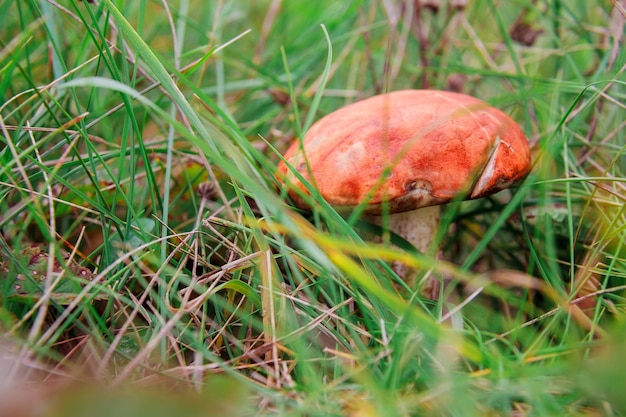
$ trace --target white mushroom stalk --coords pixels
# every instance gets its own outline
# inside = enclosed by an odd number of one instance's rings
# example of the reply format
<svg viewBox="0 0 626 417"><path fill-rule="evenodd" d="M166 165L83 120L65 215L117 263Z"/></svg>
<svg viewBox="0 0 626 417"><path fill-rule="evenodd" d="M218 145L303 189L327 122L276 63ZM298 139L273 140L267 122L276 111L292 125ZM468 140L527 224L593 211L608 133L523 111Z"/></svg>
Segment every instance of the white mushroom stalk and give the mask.
<svg viewBox="0 0 626 417"><path fill-rule="evenodd" d="M401 237L411 244L419 251L424 254L438 254L439 250L433 247L433 243L436 235L439 229L440 221L440 206L429 206L409 211L394 213L389 215L388 225L389 231ZM418 272L404 263L398 261L394 261L391 266L393 271L412 288L415 288L417 284L416 280ZM382 226L384 221L381 216L371 215L366 215L364 220Z"/></svg>

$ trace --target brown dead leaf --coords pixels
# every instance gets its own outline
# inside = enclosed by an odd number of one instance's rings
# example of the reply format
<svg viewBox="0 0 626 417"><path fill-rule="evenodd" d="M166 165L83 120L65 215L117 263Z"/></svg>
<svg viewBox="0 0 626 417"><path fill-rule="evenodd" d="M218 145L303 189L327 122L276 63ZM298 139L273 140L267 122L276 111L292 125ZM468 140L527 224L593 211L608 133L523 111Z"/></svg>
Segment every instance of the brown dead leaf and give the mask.
<svg viewBox="0 0 626 417"><path fill-rule="evenodd" d="M457 11L461 11L465 9L467 5L467 0L414 0L414 7L417 9L422 8L426 8L431 10L432 12L437 13L441 8L445 9L446 8Z"/></svg>

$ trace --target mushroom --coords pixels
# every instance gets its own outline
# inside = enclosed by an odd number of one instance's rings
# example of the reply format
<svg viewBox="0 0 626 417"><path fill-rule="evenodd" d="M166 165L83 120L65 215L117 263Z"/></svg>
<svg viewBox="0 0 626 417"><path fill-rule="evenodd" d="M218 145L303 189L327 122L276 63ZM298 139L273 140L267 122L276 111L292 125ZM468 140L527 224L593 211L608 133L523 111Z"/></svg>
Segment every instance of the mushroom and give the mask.
<svg viewBox="0 0 626 417"><path fill-rule="evenodd" d="M422 253L427 253L439 225L439 205L458 199L475 199L498 192L522 180L529 172L531 163L528 142L521 129L508 115L478 99L464 94L434 90L403 90L375 96L346 106L325 116L311 126L302 141L296 140L284 155L286 163L279 163L278 171L286 184L291 184L289 195L297 207L307 209L308 205L301 196L308 189L297 180L294 170L313 185L327 202L339 211L347 211L363 204L367 219L380 224L380 214L390 212L389 229L409 241ZM409 284L415 278L406 266L394 263L394 271Z"/></svg>

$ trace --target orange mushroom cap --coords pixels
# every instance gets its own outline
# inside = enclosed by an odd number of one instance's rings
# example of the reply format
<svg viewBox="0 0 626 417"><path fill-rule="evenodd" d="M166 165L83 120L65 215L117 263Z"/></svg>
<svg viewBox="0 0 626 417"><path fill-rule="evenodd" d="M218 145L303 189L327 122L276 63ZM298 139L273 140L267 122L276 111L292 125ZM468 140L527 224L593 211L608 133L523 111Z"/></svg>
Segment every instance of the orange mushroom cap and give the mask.
<svg viewBox="0 0 626 417"><path fill-rule="evenodd" d="M391 213L399 212L448 202L460 195L470 199L482 197L500 191L523 179L529 172L531 164L528 142L520 128L508 115L478 99L464 94L433 90L404 90L376 96L351 104L327 115L312 125L302 141L295 141L285 154L286 162L315 186L326 201L339 209L365 204L367 213L379 213L384 202L388 202ZM281 162L277 170L285 182L306 190L285 163ZM308 205L292 190L288 193L298 207L304 208Z"/></svg>

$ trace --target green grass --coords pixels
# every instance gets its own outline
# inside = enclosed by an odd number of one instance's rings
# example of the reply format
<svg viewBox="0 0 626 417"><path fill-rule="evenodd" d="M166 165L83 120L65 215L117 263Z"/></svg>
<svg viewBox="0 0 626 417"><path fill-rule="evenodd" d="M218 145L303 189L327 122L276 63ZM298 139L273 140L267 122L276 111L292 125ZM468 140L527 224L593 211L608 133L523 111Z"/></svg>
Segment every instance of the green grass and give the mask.
<svg viewBox="0 0 626 417"><path fill-rule="evenodd" d="M14 393L27 393L57 416L118 409L117 414L205 414L215 406L228 415L344 415L349 416L626 415L623 366L626 259L626 132L623 19L610 1L513 1L473 0L464 12L415 10L413 2L261 1L251 2L182 0L175 2L102 0L92 4L70 1L0 0L0 399L27 414L35 405ZM441 232L443 261L361 239L354 219L344 219L322 202L311 214L293 208L273 175L281 153L319 117L346 104L381 92L422 87L462 90L510 113L528 135L534 159L533 173L518 188L488 198L445 206ZM399 258L427 273L449 277L443 298L431 302L402 284L387 265ZM528 46L510 36L517 20L540 32ZM127 395L129 385L142 394Z"/></svg>

